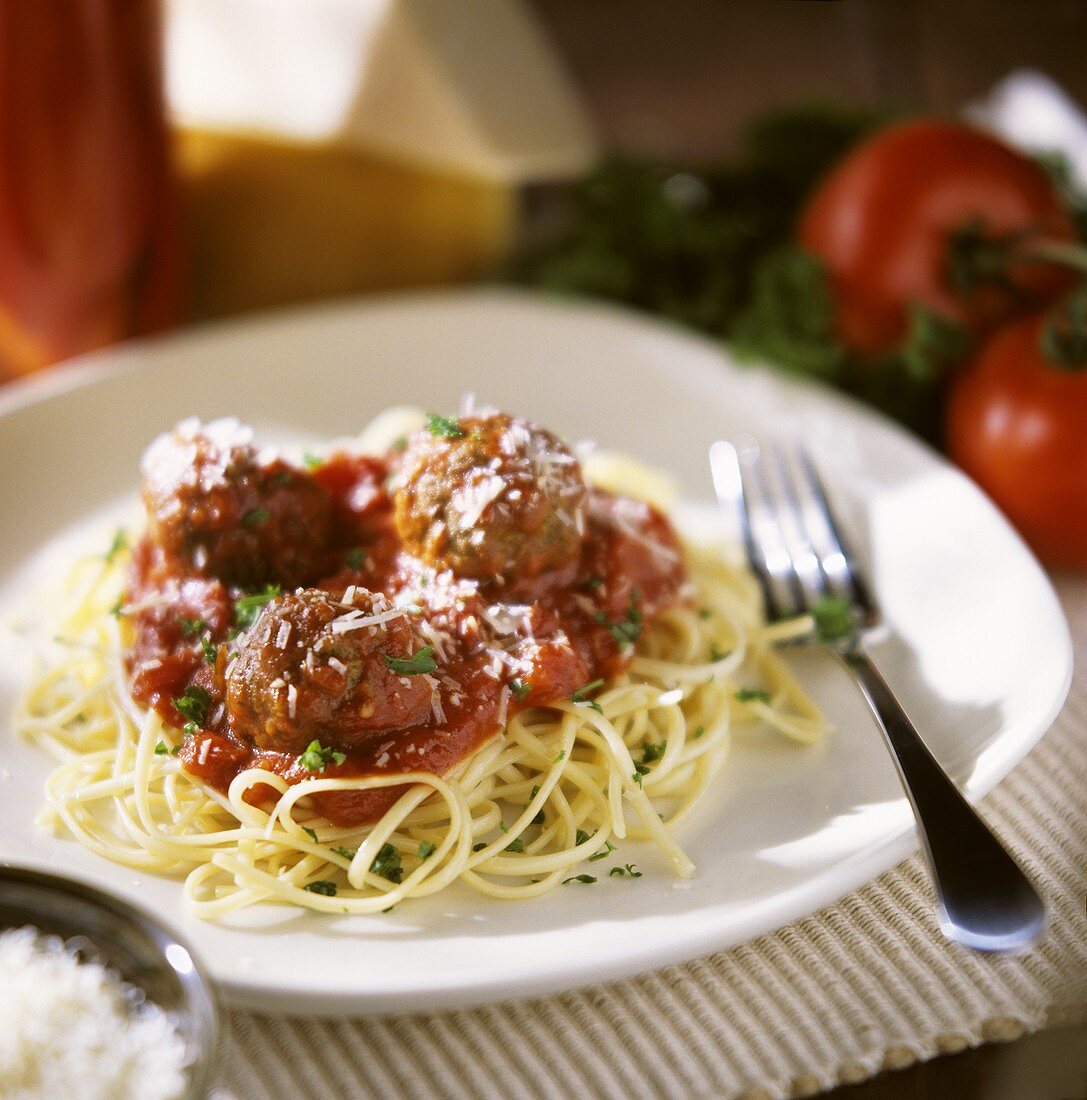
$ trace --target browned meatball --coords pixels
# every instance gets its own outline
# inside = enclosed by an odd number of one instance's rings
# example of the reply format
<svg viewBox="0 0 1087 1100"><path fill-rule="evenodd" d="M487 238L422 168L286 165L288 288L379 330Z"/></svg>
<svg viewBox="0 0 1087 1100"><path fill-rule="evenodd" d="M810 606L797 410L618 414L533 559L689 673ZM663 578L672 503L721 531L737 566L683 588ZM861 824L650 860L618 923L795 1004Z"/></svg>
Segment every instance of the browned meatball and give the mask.
<svg viewBox="0 0 1087 1100"><path fill-rule="evenodd" d="M412 435L399 468L394 499L396 524L407 551L438 568L448 567L461 576L480 579L500 577L506 580L534 577L567 564L578 555L583 537L586 488L578 461L555 435L525 420L498 413L442 423Z"/></svg>
<svg viewBox="0 0 1087 1100"><path fill-rule="evenodd" d="M144 458L143 497L149 517L149 537L185 570L216 578L229 585L248 587L275 582L289 588L312 579L320 573L321 559L331 536L331 503L328 491L305 473L277 459L263 461L249 441L249 432L232 421L216 421L204 427L190 419L154 442Z"/></svg>
<svg viewBox="0 0 1087 1100"><path fill-rule="evenodd" d="M307 589L277 598L265 606L255 624L237 641L237 655L227 671L226 697L231 729L261 748L301 754L315 738L326 748L347 749L359 746L383 732L420 724L431 712L434 682L425 675L403 675L390 668L385 658L410 658L422 648L405 614L396 612L382 594L350 588L341 601L318 589Z"/></svg>

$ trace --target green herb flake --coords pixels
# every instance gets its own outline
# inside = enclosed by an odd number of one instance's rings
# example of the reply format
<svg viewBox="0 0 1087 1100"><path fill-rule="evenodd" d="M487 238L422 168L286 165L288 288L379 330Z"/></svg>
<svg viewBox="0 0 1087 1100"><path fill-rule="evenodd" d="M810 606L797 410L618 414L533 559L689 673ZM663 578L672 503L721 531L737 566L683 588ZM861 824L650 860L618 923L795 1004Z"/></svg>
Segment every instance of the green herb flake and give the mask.
<svg viewBox="0 0 1087 1100"><path fill-rule="evenodd" d="M640 789L643 787L643 776L648 770L642 765L636 764L634 773L632 773L632 779Z"/></svg>
<svg viewBox="0 0 1087 1100"><path fill-rule="evenodd" d="M315 830L307 826L302 826L303 831L316 843L319 843L319 837Z"/></svg>
<svg viewBox="0 0 1087 1100"><path fill-rule="evenodd" d="M562 881L562 885L566 885L574 882L588 884L594 884L598 881L596 877L588 874L578 874Z"/></svg>
<svg viewBox="0 0 1087 1100"><path fill-rule="evenodd" d="M203 638L200 643L205 660L208 664L214 665L217 657L217 645L208 638Z"/></svg>
<svg viewBox="0 0 1087 1100"><path fill-rule="evenodd" d="M615 846L610 840L606 841L605 848L588 857L588 862L595 862L603 859L616 850Z"/></svg>
<svg viewBox="0 0 1087 1100"><path fill-rule="evenodd" d="M110 614L117 619L124 617L124 613L122 609L124 604L124 597L122 596L117 599L110 609Z"/></svg>
<svg viewBox="0 0 1087 1100"><path fill-rule="evenodd" d="M416 675L432 673L437 668L437 664L433 658L433 646L428 645L423 647L410 657L404 658L382 655L386 665L391 671L400 675Z"/></svg>
<svg viewBox="0 0 1087 1100"><path fill-rule="evenodd" d="M382 846L370 867L370 872L386 879L395 884L399 884L403 877L403 871L399 850L391 843L387 842Z"/></svg>
<svg viewBox="0 0 1087 1100"><path fill-rule="evenodd" d="M366 551L360 548L356 548L348 552L345 557L345 565L352 570L360 570L366 562L368 556Z"/></svg>
<svg viewBox="0 0 1087 1100"><path fill-rule="evenodd" d="M268 585L264 590L247 594L235 600L234 609L237 626L242 629L246 629L253 625L265 605L280 595L281 590L279 585Z"/></svg>
<svg viewBox="0 0 1087 1100"><path fill-rule="evenodd" d="M585 578L581 583L581 589L591 590L600 587L604 582L604 577L594 574Z"/></svg>
<svg viewBox="0 0 1087 1100"><path fill-rule="evenodd" d="M127 532L122 528L118 528L115 533L111 543L103 558L107 563L112 563L118 554L127 548L128 544Z"/></svg>
<svg viewBox="0 0 1087 1100"><path fill-rule="evenodd" d="M509 685L512 692L518 701L523 701L532 690L532 684L518 679L512 679Z"/></svg>
<svg viewBox="0 0 1087 1100"><path fill-rule="evenodd" d="M734 698L740 703L757 702L769 703L771 698L769 692L761 689L742 688L734 693Z"/></svg>
<svg viewBox="0 0 1087 1100"><path fill-rule="evenodd" d="M506 852L520 853L524 853L524 846L522 838L518 837L513 840L505 849Z"/></svg>
<svg viewBox="0 0 1087 1100"><path fill-rule="evenodd" d="M712 609L705 607L700 608L698 614L700 619L704 620L708 620L712 615Z"/></svg>
<svg viewBox="0 0 1087 1100"><path fill-rule="evenodd" d="M630 595L630 604L626 615L623 619L613 622L609 620L604 612L597 613L594 620L600 625L607 627L621 651L633 646L643 629L643 614L637 606L640 597L637 591L632 589Z"/></svg>
<svg viewBox="0 0 1087 1100"><path fill-rule="evenodd" d="M181 715L197 726L202 726L206 723L208 711L212 701L210 694L203 688L198 685L190 684L181 696L173 700L173 705ZM188 732L188 723L184 728Z"/></svg>
<svg viewBox="0 0 1087 1100"><path fill-rule="evenodd" d="M459 439L464 437L465 433L457 419L444 417L434 413L427 413L427 429L432 436L450 439Z"/></svg>
<svg viewBox="0 0 1087 1100"><path fill-rule="evenodd" d="M730 652L719 647L716 642L712 642L710 646L710 658L712 662L718 662L723 660L729 656Z"/></svg>
<svg viewBox="0 0 1087 1100"><path fill-rule="evenodd" d="M477 852L483 850L488 846L486 842L477 842L472 849L473 852Z"/></svg>
<svg viewBox="0 0 1087 1100"><path fill-rule="evenodd" d="M580 828L576 830L575 839L575 845L579 846L589 840L593 834L591 834Z"/></svg>
<svg viewBox="0 0 1087 1100"><path fill-rule="evenodd" d="M307 451L303 456L303 460L307 468L312 470L323 465L325 461L324 457Z"/></svg>
<svg viewBox="0 0 1087 1100"><path fill-rule="evenodd" d="M307 884L302 888L307 891L324 896L333 897L337 895L337 885L333 882L326 880L318 880Z"/></svg>
<svg viewBox="0 0 1087 1100"><path fill-rule="evenodd" d="M643 754L642 761L644 765L650 763L660 760L664 755L667 745L666 739L656 743L646 742L643 746Z"/></svg>
<svg viewBox="0 0 1087 1100"><path fill-rule="evenodd" d="M346 758L345 754L329 748L322 747L319 741L315 739L309 743L306 749L298 758L300 766L310 772L323 772L330 762L336 765L342 765Z"/></svg>
<svg viewBox="0 0 1087 1100"><path fill-rule="evenodd" d="M418 856L420 860L425 860L431 856L436 849L436 845L432 842L428 841L421 841L418 847Z"/></svg>
<svg viewBox="0 0 1087 1100"><path fill-rule="evenodd" d="M588 694L604 685L604 679L597 679L573 691L571 695L571 699L575 704L585 706L601 714L604 714L602 706L598 703L588 698Z"/></svg>
<svg viewBox="0 0 1087 1100"><path fill-rule="evenodd" d="M826 596L816 601L810 610L815 623L815 634L818 639L825 642L836 641L852 635L855 629L855 617L850 603L842 597Z"/></svg>
<svg viewBox="0 0 1087 1100"><path fill-rule="evenodd" d="M165 743L159 740L156 745L154 751L155 755L167 755L169 751Z"/></svg>
<svg viewBox="0 0 1087 1100"><path fill-rule="evenodd" d="M248 511L242 516L242 525L246 527L256 527L266 522L270 517L270 513L268 509L263 507L259 507Z"/></svg>
<svg viewBox="0 0 1087 1100"><path fill-rule="evenodd" d="M609 872L609 876L616 877L622 877L637 878L642 877L642 872L638 871L635 864L626 864L626 865L612 867Z"/></svg>
<svg viewBox="0 0 1087 1100"><path fill-rule="evenodd" d="M333 846L330 850L334 853L349 861L349 862L353 860L356 854L356 850L350 850L343 846Z"/></svg>
<svg viewBox="0 0 1087 1100"><path fill-rule="evenodd" d="M557 764L564 760L567 754L564 749L557 754L552 763Z"/></svg>
<svg viewBox="0 0 1087 1100"><path fill-rule="evenodd" d="M694 731L693 735L693 739L698 739L702 737L705 731L703 726L698 726Z"/></svg>
<svg viewBox="0 0 1087 1100"><path fill-rule="evenodd" d="M180 618L178 621L181 628L182 634L185 638L193 638L209 628L207 621L201 618Z"/></svg>

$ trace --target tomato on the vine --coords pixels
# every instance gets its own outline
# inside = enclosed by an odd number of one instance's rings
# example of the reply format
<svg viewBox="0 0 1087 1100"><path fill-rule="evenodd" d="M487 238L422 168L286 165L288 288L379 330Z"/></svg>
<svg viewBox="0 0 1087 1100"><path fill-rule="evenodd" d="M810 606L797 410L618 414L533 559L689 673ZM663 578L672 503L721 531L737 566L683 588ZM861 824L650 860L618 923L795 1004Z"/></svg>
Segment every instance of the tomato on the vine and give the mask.
<svg viewBox="0 0 1087 1100"><path fill-rule="evenodd" d="M1057 565L1087 570L1087 295L1080 294L1050 312L1036 313L1002 328L984 347L971 366L955 380L948 407L947 442L951 457L992 497L1044 561Z"/></svg>
<svg viewBox="0 0 1087 1100"><path fill-rule="evenodd" d="M817 187L802 214L798 228L798 243L826 266L835 305L837 335L847 347L862 354L882 354L898 346L906 335L910 308L919 304L981 336L1012 316L1052 299L1070 284L1070 272L1052 263L1029 257L1037 244L1073 242L1074 226L1055 186L1037 163L981 131L951 121L919 120L892 126L856 147Z"/></svg>

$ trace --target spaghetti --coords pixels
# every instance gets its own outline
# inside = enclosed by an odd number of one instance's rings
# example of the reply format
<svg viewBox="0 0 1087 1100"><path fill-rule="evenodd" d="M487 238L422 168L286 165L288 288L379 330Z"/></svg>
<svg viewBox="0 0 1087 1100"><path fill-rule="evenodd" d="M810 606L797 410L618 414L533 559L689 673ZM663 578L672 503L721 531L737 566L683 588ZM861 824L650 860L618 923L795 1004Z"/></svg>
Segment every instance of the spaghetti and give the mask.
<svg viewBox="0 0 1087 1100"><path fill-rule="evenodd" d="M299 773L300 754L253 751L219 784L200 778L196 742L232 736L227 716L219 730L184 731L167 706L134 698L133 641L137 615L132 579L139 545L80 560L60 590L54 643L17 714L18 731L59 759L47 783L42 822L65 832L96 854L150 873L184 877L184 900L196 915L213 920L255 903L276 902L324 912L372 913L462 883L492 898L527 898L608 875L639 877L640 870L624 860L623 840L650 841L666 854L678 876L690 876L695 868L673 835L723 768L735 724L753 725L807 744L823 735L824 723L773 647L810 631L810 621L766 625L754 579L728 564L719 548L684 546L683 597L646 615L631 646L618 641L604 677L532 699L495 682L496 728L449 769L352 766L352 754L317 744L324 764ZM276 634L271 606L233 643L224 642L217 673L222 678L230 644L242 648L261 625ZM366 629L388 646L387 621L406 600L401 591ZM456 692L449 687L425 728L453 723ZM605 618L601 637L624 634ZM350 623L364 617L350 610L338 616Z"/></svg>

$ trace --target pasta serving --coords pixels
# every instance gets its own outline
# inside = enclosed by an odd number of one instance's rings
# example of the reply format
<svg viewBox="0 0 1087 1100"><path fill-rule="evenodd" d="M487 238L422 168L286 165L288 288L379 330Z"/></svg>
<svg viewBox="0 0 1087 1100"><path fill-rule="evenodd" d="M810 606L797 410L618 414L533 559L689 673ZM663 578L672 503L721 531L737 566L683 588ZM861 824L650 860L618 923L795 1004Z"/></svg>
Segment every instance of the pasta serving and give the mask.
<svg viewBox="0 0 1087 1100"><path fill-rule="evenodd" d="M804 743L823 736L824 723L773 647L810 630L810 620L767 626L752 577L727 563L719 548L684 544L660 509L638 497L654 480L636 467L605 470L614 489L591 483L574 453L546 430L500 412L436 417L374 454L349 446L296 464L254 446L250 432L233 421L185 422L153 444L144 461L145 530L77 563L58 592L54 644L16 716L20 733L57 756L41 819L99 855L145 871L183 877L185 903L199 916L213 920L254 903L277 902L327 912L371 913L461 883L496 898L531 898L560 886L643 874L621 849L626 839L652 841L683 877L695 869L673 834L725 765L733 725L753 724Z"/></svg>

